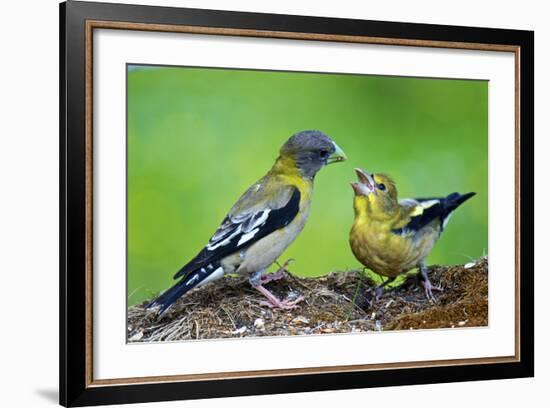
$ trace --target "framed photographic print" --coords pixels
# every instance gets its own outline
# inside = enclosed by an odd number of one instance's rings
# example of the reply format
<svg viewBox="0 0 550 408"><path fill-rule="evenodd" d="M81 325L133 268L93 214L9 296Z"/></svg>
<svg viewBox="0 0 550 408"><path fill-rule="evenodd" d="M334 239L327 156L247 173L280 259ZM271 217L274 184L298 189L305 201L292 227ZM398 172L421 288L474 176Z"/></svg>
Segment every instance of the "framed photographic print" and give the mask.
<svg viewBox="0 0 550 408"><path fill-rule="evenodd" d="M67 1L60 6L60 147L61 151L60 402L66 406L78 406L521 377L534 375L533 280L533 91L534 33L525 31Z"/></svg>

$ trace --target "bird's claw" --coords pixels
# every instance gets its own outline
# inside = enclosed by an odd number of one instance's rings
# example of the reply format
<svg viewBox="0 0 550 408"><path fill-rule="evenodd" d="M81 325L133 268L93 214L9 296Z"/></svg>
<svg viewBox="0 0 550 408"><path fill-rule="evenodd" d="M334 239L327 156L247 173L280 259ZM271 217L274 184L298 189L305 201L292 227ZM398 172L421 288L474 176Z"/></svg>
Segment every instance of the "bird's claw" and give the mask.
<svg viewBox="0 0 550 408"><path fill-rule="evenodd" d="M303 298L305 297L301 296L296 299L291 301L291 300L276 301L270 302L272 301L262 301L260 302L260 306L266 306L272 309L293 310L299 307L297 304L305 299Z"/></svg>
<svg viewBox="0 0 550 408"><path fill-rule="evenodd" d="M423 284L426 297L429 301L433 303L437 303L437 300L433 293L433 291L437 291L442 292L443 288L439 285L432 285L432 283L428 280L422 281L422 285Z"/></svg>

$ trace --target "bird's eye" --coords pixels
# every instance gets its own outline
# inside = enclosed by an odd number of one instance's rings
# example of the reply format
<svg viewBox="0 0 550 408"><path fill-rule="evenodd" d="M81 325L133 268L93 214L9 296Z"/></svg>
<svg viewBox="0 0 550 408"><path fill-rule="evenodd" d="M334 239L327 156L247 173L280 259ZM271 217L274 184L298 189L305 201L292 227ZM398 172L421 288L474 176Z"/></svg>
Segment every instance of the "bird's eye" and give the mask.
<svg viewBox="0 0 550 408"><path fill-rule="evenodd" d="M386 188L385 184L381 183L377 185L377 188L382 191L385 191L386 189Z"/></svg>
<svg viewBox="0 0 550 408"><path fill-rule="evenodd" d="M329 156L327 155L329 154L328 151L324 150L321 150L319 154L322 159L323 157L323 159Z"/></svg>

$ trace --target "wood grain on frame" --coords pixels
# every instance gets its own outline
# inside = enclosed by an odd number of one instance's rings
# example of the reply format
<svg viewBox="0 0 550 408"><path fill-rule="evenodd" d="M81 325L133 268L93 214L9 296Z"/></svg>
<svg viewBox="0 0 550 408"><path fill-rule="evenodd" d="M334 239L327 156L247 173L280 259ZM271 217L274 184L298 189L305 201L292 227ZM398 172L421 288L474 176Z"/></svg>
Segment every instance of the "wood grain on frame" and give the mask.
<svg viewBox="0 0 550 408"><path fill-rule="evenodd" d="M86 149L86 187L86 260L85 264L86 300L86 378L85 383L87 388L92 387L149 383L166 383L173 382L217 380L258 377L289 376L295 375L413 368L469 365L476 364L512 363L520 361L520 212L520 47L515 45L492 44L391 38L277 31L192 26L121 22L117 21L86 20L86 133L85 137ZM515 240L516 244L515 265L515 354L511 356L392 363L310 367L287 369L262 370L179 375L106 379L93 379L93 188L93 29L113 29L143 31L268 38L353 43L474 50L502 52L513 52L515 57Z"/></svg>

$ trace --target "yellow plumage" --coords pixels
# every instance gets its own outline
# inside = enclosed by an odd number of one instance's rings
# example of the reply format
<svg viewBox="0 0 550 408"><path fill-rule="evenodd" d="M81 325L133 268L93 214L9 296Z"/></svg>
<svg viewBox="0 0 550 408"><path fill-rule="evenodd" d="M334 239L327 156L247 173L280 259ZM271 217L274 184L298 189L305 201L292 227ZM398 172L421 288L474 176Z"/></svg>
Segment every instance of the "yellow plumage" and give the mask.
<svg viewBox="0 0 550 408"><path fill-rule="evenodd" d="M370 174L360 169L356 169L360 181L351 184L355 192L354 203L355 217L349 238L350 247L356 258L365 266L380 275L393 279L401 274L405 273L418 266L420 270L427 296L433 298L431 285L428 278L424 262L438 239L452 211L475 193L462 194L454 193L444 198L424 199L409 199L398 201L398 193L395 183L387 174Z"/></svg>
<svg viewBox="0 0 550 408"><path fill-rule="evenodd" d="M296 164L296 161L291 157L281 156L278 159L268 174L269 177L274 186L279 185L288 185L295 186L300 191L301 197L301 208L306 206L303 204L308 204L311 199L313 184L313 180L308 178L304 178L300 173Z"/></svg>

